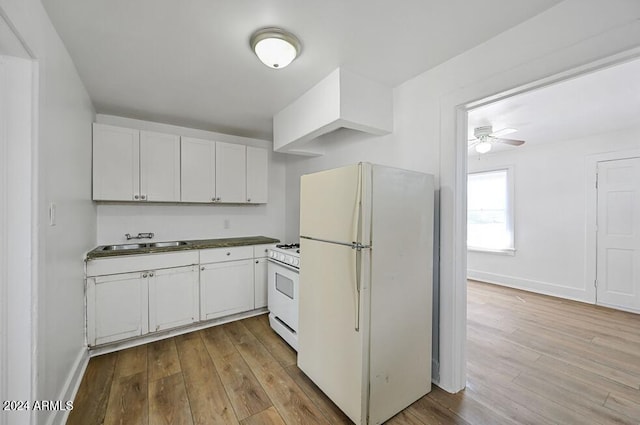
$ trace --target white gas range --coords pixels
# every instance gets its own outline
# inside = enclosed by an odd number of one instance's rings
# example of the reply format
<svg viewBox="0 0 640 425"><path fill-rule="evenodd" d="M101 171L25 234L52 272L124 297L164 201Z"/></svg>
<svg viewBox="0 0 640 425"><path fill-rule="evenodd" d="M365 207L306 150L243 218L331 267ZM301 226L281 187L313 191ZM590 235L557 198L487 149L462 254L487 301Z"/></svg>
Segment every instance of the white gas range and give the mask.
<svg viewBox="0 0 640 425"><path fill-rule="evenodd" d="M281 244L268 250L268 304L270 325L293 349L298 350L298 300L300 253L299 244Z"/></svg>

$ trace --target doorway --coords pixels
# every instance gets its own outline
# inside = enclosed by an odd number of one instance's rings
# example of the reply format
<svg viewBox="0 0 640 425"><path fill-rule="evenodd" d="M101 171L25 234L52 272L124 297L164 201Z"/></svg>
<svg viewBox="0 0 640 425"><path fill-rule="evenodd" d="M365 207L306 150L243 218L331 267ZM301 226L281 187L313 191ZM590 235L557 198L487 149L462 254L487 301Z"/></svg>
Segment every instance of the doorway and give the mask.
<svg viewBox="0 0 640 425"><path fill-rule="evenodd" d="M630 157L628 152L640 146L640 117L634 112L640 109L640 100L635 94L635 87L640 88L640 60L636 59L484 105L468 112L468 200L467 240L470 245L467 258L469 278L509 287L592 304L596 304L596 281L600 301L609 296L606 306L624 306L622 297L635 297L637 284L638 248L622 251L622 246L637 245L639 236L632 236L633 226L639 226L634 217L634 194L631 181L638 181L637 172L628 160L621 163L610 160ZM596 276L596 257L590 253L590 240L595 239L596 225L590 223L590 210L596 208L596 198L600 217L606 213L602 203L609 198L609 215L615 218L608 226L598 226L598 276ZM595 177L597 165L601 170L597 195ZM488 145L489 151L478 151L482 139ZM611 263L611 268L601 261L605 254ZM615 234L603 235L603 230L610 227ZM617 249L601 250L605 243ZM502 180L495 177L500 172L504 174Z"/></svg>

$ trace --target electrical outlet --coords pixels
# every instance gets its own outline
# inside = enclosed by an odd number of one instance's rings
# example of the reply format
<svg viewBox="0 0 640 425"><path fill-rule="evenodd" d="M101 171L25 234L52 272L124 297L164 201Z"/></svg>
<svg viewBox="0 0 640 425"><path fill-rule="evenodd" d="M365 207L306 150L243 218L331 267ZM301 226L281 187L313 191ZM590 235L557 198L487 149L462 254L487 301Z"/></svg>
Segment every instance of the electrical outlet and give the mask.
<svg viewBox="0 0 640 425"><path fill-rule="evenodd" d="M224 229L230 229L230 221L229 219L225 219L224 222Z"/></svg>

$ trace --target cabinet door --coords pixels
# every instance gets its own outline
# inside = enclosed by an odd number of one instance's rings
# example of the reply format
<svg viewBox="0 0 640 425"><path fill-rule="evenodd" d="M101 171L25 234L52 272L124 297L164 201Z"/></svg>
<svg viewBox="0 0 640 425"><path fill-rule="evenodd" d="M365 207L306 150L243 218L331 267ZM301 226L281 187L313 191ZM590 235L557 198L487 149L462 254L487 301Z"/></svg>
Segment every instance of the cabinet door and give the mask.
<svg viewBox="0 0 640 425"><path fill-rule="evenodd" d="M216 179L215 172L215 158L216 142L193 138L181 137L181 200L184 202L215 202L216 193L215 188Z"/></svg>
<svg viewBox="0 0 640 425"><path fill-rule="evenodd" d="M140 199L148 201L180 201L180 136L144 131L140 131Z"/></svg>
<svg viewBox="0 0 640 425"><path fill-rule="evenodd" d="M267 280L267 259L265 258L254 259L254 308L259 308L267 306L267 293L268 289Z"/></svg>
<svg viewBox="0 0 640 425"><path fill-rule="evenodd" d="M148 298L146 273L126 273L87 279L87 331L88 341L91 346L142 335L148 333Z"/></svg>
<svg viewBox="0 0 640 425"><path fill-rule="evenodd" d="M200 320L206 320L224 316L235 313L252 310L254 305L253 260L242 260L201 265L200 272Z"/></svg>
<svg viewBox="0 0 640 425"><path fill-rule="evenodd" d="M140 191L139 182L139 131L126 128L94 123L93 128L93 200L136 201Z"/></svg>
<svg viewBox="0 0 640 425"><path fill-rule="evenodd" d="M230 203L246 203L246 146L226 143L216 142L216 164L215 168L216 178L216 197L219 198L219 202Z"/></svg>
<svg viewBox="0 0 640 425"><path fill-rule="evenodd" d="M246 179L247 203L266 203L268 192L268 154L266 149L246 146Z"/></svg>
<svg viewBox="0 0 640 425"><path fill-rule="evenodd" d="M189 324L198 321L198 273L197 266L186 266L149 272L149 331L154 332Z"/></svg>

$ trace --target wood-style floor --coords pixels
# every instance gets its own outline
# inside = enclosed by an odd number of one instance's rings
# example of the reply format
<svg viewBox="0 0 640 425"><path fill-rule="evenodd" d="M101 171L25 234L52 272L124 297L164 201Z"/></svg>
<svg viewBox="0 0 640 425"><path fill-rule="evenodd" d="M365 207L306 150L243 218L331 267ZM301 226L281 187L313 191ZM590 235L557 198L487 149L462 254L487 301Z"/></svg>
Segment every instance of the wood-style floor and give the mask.
<svg viewBox="0 0 640 425"><path fill-rule="evenodd" d="M392 425L469 424L640 424L640 316L579 303L476 282L468 282L468 382L465 391L452 395L434 387L433 391L387 422ZM351 423L295 365L295 353L269 328L266 316L259 316L91 359L67 423L71 425L110 424L245 424L336 424Z"/></svg>

